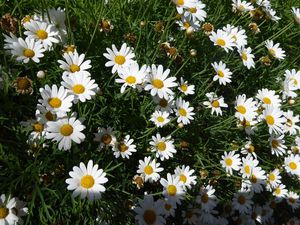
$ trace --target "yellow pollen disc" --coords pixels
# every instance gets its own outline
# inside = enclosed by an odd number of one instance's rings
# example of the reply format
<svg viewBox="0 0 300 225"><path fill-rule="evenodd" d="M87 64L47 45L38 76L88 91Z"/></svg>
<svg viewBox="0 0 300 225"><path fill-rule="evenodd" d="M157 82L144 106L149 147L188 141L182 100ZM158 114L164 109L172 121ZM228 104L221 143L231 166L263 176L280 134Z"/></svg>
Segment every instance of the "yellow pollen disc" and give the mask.
<svg viewBox="0 0 300 225"><path fill-rule="evenodd" d="M272 140L271 142L272 148L278 148L280 145L278 141L276 140Z"/></svg>
<svg viewBox="0 0 300 225"><path fill-rule="evenodd" d="M195 7L191 7L193 8L189 8L189 12L194 13L198 12L197 11L197 8Z"/></svg>
<svg viewBox="0 0 300 225"><path fill-rule="evenodd" d="M120 143L118 146L118 148L120 152L124 152L128 150L128 148L125 143Z"/></svg>
<svg viewBox="0 0 300 225"><path fill-rule="evenodd" d="M3 219L7 217L9 213L9 210L5 207L0 207L0 219Z"/></svg>
<svg viewBox="0 0 300 225"><path fill-rule="evenodd" d="M291 162L290 161L289 166L292 170L296 170L297 168L297 164L295 162Z"/></svg>
<svg viewBox="0 0 300 225"><path fill-rule="evenodd" d="M238 199L239 204L243 205L244 203L245 205L246 200L244 196L239 196Z"/></svg>
<svg viewBox="0 0 300 225"><path fill-rule="evenodd" d="M156 214L153 210L149 209L145 211L143 217L143 218L147 225L153 225L156 221Z"/></svg>
<svg viewBox="0 0 300 225"><path fill-rule="evenodd" d="M177 3L177 5L182 5L180 6L184 5L184 0L178 0Z"/></svg>
<svg viewBox="0 0 300 225"><path fill-rule="evenodd" d="M236 35L233 35L232 37L236 43L237 39Z"/></svg>
<svg viewBox="0 0 300 225"><path fill-rule="evenodd" d="M208 194L206 193L201 196L201 200L203 203L207 203L209 199Z"/></svg>
<svg viewBox="0 0 300 225"><path fill-rule="evenodd" d="M226 44L225 40L224 40L220 38L218 40L217 38L216 44L223 47L223 46L227 45Z"/></svg>
<svg viewBox="0 0 300 225"><path fill-rule="evenodd" d="M73 54L75 50L75 46L74 45L70 45L65 47L64 48L64 52L68 53L72 52Z"/></svg>
<svg viewBox="0 0 300 225"><path fill-rule="evenodd" d="M159 105L164 108L167 107L168 103L169 102L165 99L160 99Z"/></svg>
<svg viewBox="0 0 300 225"><path fill-rule="evenodd" d="M144 168L144 172L148 175L152 174L153 172L153 168L149 165L148 165Z"/></svg>
<svg viewBox="0 0 300 225"><path fill-rule="evenodd" d="M133 76L128 76L125 81L129 84L135 84L136 82L136 78Z"/></svg>
<svg viewBox="0 0 300 225"><path fill-rule="evenodd" d="M233 162L232 159L228 158L226 159L225 160L225 164L228 166L232 166Z"/></svg>
<svg viewBox="0 0 300 225"><path fill-rule="evenodd" d="M286 124L288 127L292 127L293 125L293 121L289 119L288 118Z"/></svg>
<svg viewBox="0 0 300 225"><path fill-rule="evenodd" d="M45 30L41 30L41 29L37 31L36 34L39 39L43 40L48 38L48 34Z"/></svg>
<svg viewBox="0 0 300 225"><path fill-rule="evenodd" d="M281 191L281 189L279 188L275 188L275 193L276 195L280 195Z"/></svg>
<svg viewBox="0 0 300 225"><path fill-rule="evenodd" d="M24 90L28 89L31 85L30 81L25 77L21 78L18 78L17 83L17 88L23 90Z"/></svg>
<svg viewBox="0 0 300 225"><path fill-rule="evenodd" d="M159 116L158 118L157 116L157 121L161 123L163 123L165 119L163 117Z"/></svg>
<svg viewBox="0 0 300 225"><path fill-rule="evenodd" d="M183 23L184 28L186 28L186 29L190 27L190 23L186 22Z"/></svg>
<svg viewBox="0 0 300 225"><path fill-rule="evenodd" d="M293 153L295 154L299 154L299 148L296 146L295 145L292 149Z"/></svg>
<svg viewBox="0 0 300 225"><path fill-rule="evenodd" d="M268 125L274 125L275 121L273 116L269 115L266 116L266 121Z"/></svg>
<svg viewBox="0 0 300 225"><path fill-rule="evenodd" d="M166 203L165 206L164 204L165 209L169 211L172 207L172 205Z"/></svg>
<svg viewBox="0 0 300 225"><path fill-rule="evenodd" d="M35 56L35 52L31 49L24 49L23 51L23 55L28 58L31 58Z"/></svg>
<svg viewBox="0 0 300 225"><path fill-rule="evenodd" d="M186 92L188 88L188 86L184 84L183 83L180 87L180 89L184 92Z"/></svg>
<svg viewBox="0 0 300 225"><path fill-rule="evenodd" d="M220 106L220 104L218 100L213 100L211 104L214 108L219 108Z"/></svg>
<svg viewBox="0 0 300 225"><path fill-rule="evenodd" d="M23 24L24 23L30 22L31 18L31 16L27 15L22 19Z"/></svg>
<svg viewBox="0 0 300 225"><path fill-rule="evenodd" d="M53 114L49 111L45 114L45 118L49 121L54 121L55 119L55 115Z"/></svg>
<svg viewBox="0 0 300 225"><path fill-rule="evenodd" d="M80 71L80 67L78 65L74 64L72 64L69 69L71 69L69 70L73 73Z"/></svg>
<svg viewBox="0 0 300 225"><path fill-rule="evenodd" d="M257 183L257 177L254 175L252 175L250 179L252 183Z"/></svg>
<svg viewBox="0 0 300 225"><path fill-rule="evenodd" d="M275 57L276 55L276 51L273 49L269 49L269 52L271 56Z"/></svg>
<svg viewBox="0 0 300 225"><path fill-rule="evenodd" d="M269 105L270 103L271 105L271 101L270 98L266 97L265 97L262 99L264 103Z"/></svg>
<svg viewBox="0 0 300 225"><path fill-rule="evenodd" d="M61 106L62 102L59 98L55 97L54 98L50 98L48 101L48 104L53 108L59 108Z"/></svg>
<svg viewBox="0 0 300 225"><path fill-rule="evenodd" d="M153 79L152 82L152 84L155 88L160 89L164 87L164 84L162 80L158 79Z"/></svg>
<svg viewBox="0 0 300 225"><path fill-rule="evenodd" d="M242 12L246 9L245 8L243 5L239 5L237 9L238 9L238 11Z"/></svg>
<svg viewBox="0 0 300 225"><path fill-rule="evenodd" d="M175 185L168 185L167 189L168 195L173 196L175 196L177 192L177 189Z"/></svg>
<svg viewBox="0 0 300 225"><path fill-rule="evenodd" d="M85 89L85 87L83 85L79 84L75 85L72 87L73 92L76 94L80 94L84 93Z"/></svg>
<svg viewBox="0 0 300 225"><path fill-rule="evenodd" d="M64 136L70 136L73 132L73 127L69 124L63 124L65 125L61 126L60 131L60 133Z"/></svg>
<svg viewBox="0 0 300 225"><path fill-rule="evenodd" d="M293 78L290 79L293 81L293 82L296 87L298 84L298 83L297 79Z"/></svg>
<svg viewBox="0 0 300 225"><path fill-rule="evenodd" d="M126 61L125 57L121 55L117 55L115 58L115 62L119 65L123 65L125 62Z"/></svg>
<svg viewBox="0 0 300 225"><path fill-rule="evenodd" d="M238 107L237 105L237 111L242 114L245 114L247 110L246 109L243 105L239 105Z"/></svg>
<svg viewBox="0 0 300 225"><path fill-rule="evenodd" d="M92 188L94 185L95 181L93 177L94 176L88 175L86 175L82 177L81 182L81 186L87 189Z"/></svg>
<svg viewBox="0 0 300 225"><path fill-rule="evenodd" d="M251 169L249 165L246 165L244 168L246 174L250 174L251 170Z"/></svg>
<svg viewBox="0 0 300 225"><path fill-rule="evenodd" d="M271 181L275 181L275 176L272 172L269 176L269 180Z"/></svg>
<svg viewBox="0 0 300 225"><path fill-rule="evenodd" d="M166 145L165 142L159 142L156 146L156 148L160 151L164 151L166 149Z"/></svg>
<svg viewBox="0 0 300 225"><path fill-rule="evenodd" d="M183 174L181 174L180 177L180 181L183 181L181 182L186 183L187 179L187 177Z"/></svg>
<svg viewBox="0 0 300 225"><path fill-rule="evenodd" d="M112 140L112 139L111 135L107 134L104 134L101 138L101 142L105 144L106 145L110 144Z"/></svg>
<svg viewBox="0 0 300 225"><path fill-rule="evenodd" d="M248 57L246 53L243 52L241 55L242 60L247 61Z"/></svg>
<svg viewBox="0 0 300 225"><path fill-rule="evenodd" d="M217 73L219 77L223 78L225 75L223 72L224 71L218 70Z"/></svg>
<svg viewBox="0 0 300 225"><path fill-rule="evenodd" d="M33 130L36 132L37 132L41 133L44 129L44 128L43 124L37 123L36 122L33 126Z"/></svg>
<svg viewBox="0 0 300 225"><path fill-rule="evenodd" d="M180 116L186 117L185 116L187 115L187 111L183 108L179 108L179 111L178 109Z"/></svg>
<svg viewBox="0 0 300 225"><path fill-rule="evenodd" d="M255 152L255 147L254 146L250 144L247 150L248 150L249 153L251 153Z"/></svg>

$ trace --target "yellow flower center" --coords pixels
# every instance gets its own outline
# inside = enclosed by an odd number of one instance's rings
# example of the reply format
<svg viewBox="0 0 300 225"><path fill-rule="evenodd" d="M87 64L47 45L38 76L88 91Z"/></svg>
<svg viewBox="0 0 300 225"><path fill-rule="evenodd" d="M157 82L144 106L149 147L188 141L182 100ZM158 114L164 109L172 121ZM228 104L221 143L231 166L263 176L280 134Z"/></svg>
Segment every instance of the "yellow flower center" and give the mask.
<svg viewBox="0 0 300 225"><path fill-rule="evenodd" d="M153 210L149 209L145 211L143 217L143 218L147 225L153 225L156 221L156 214Z"/></svg>
<svg viewBox="0 0 300 225"><path fill-rule="evenodd" d="M76 94L80 94L84 93L85 89L85 87L83 85L79 84L75 85L72 87L73 92Z"/></svg>
<svg viewBox="0 0 300 225"><path fill-rule="evenodd" d="M269 54L274 57L276 56L276 51L273 49L269 49Z"/></svg>
<svg viewBox="0 0 300 225"><path fill-rule="evenodd" d="M245 165L247 166L244 166L244 169L246 174L250 174L251 170L250 166L249 165Z"/></svg>
<svg viewBox="0 0 300 225"><path fill-rule="evenodd" d="M264 97L263 100L264 103L269 105L270 103L271 105L271 101L270 98L266 97Z"/></svg>
<svg viewBox="0 0 300 225"><path fill-rule="evenodd" d="M175 185L168 185L167 189L168 195L173 196L175 196L177 192L177 189Z"/></svg>
<svg viewBox="0 0 300 225"><path fill-rule="evenodd" d="M218 100L213 100L211 104L214 108L219 108L220 106L220 104Z"/></svg>
<svg viewBox="0 0 300 225"><path fill-rule="evenodd" d="M190 27L190 23L186 22L183 23L184 28L188 29Z"/></svg>
<svg viewBox="0 0 300 225"><path fill-rule="evenodd" d="M197 11L197 8L195 7L191 7L193 8L189 8L189 12L194 13L198 12Z"/></svg>
<svg viewBox="0 0 300 225"><path fill-rule="evenodd" d="M155 88L160 89L164 87L164 84L162 80L158 79L153 79L152 82L152 84Z"/></svg>
<svg viewBox="0 0 300 225"><path fill-rule="evenodd" d="M123 65L125 62L126 61L125 57L121 55L117 55L115 58L115 62L119 65Z"/></svg>
<svg viewBox="0 0 300 225"><path fill-rule="evenodd" d="M246 53L244 51L241 55L242 60L247 61L248 57Z"/></svg>
<svg viewBox="0 0 300 225"><path fill-rule="evenodd" d="M268 125L274 125L275 121L273 116L269 115L266 116L266 121Z"/></svg>
<svg viewBox="0 0 300 225"><path fill-rule="evenodd" d="M279 147L280 145L278 141L276 140L272 140L271 142L272 148L276 148L275 149Z"/></svg>
<svg viewBox="0 0 300 225"><path fill-rule="evenodd" d="M177 3L177 5L181 5L180 6L184 5L184 0L178 0Z"/></svg>
<svg viewBox="0 0 300 225"><path fill-rule="evenodd" d="M36 122L33 126L33 130L36 132L41 133L44 129L44 128L43 124L41 124L37 122L37 124Z"/></svg>
<svg viewBox="0 0 300 225"><path fill-rule="evenodd" d="M184 84L183 83L180 87L180 89L184 92L186 92L188 88L188 86Z"/></svg>
<svg viewBox="0 0 300 225"><path fill-rule="evenodd" d="M255 147L251 144L250 143L248 148L249 149L247 149L249 153L251 153L255 152Z"/></svg>
<svg viewBox="0 0 300 225"><path fill-rule="evenodd" d="M290 203L295 204L296 202L296 200L294 198L290 197L289 196L288 200Z"/></svg>
<svg viewBox="0 0 300 225"><path fill-rule="evenodd" d="M288 118L286 124L288 127L292 127L293 125L293 121L289 119Z"/></svg>
<svg viewBox="0 0 300 225"><path fill-rule="evenodd" d="M298 84L298 83L297 79L293 78L290 79L293 81L293 82L296 87Z"/></svg>
<svg viewBox="0 0 300 225"><path fill-rule="evenodd" d="M219 38L218 40L217 38L216 44L222 47L226 45L226 43L224 39Z"/></svg>
<svg viewBox="0 0 300 225"><path fill-rule="evenodd" d="M118 148L120 152L124 152L128 150L128 148L125 143L120 143L118 146Z"/></svg>
<svg viewBox="0 0 300 225"><path fill-rule="evenodd" d="M73 127L69 124L63 124L65 125L61 126L60 131L60 133L64 136L70 136L73 132Z"/></svg>
<svg viewBox="0 0 300 225"><path fill-rule="evenodd" d="M4 219L8 216L9 212L9 210L5 207L0 207L0 219Z"/></svg>
<svg viewBox="0 0 300 225"><path fill-rule="evenodd" d="M257 183L257 178L254 174L250 177L252 178L250 179L252 183Z"/></svg>
<svg viewBox="0 0 300 225"><path fill-rule="evenodd" d="M132 76L128 76L125 81L129 84L135 84L136 82L136 77Z"/></svg>
<svg viewBox="0 0 300 225"><path fill-rule="evenodd" d="M166 146L165 142L159 142L156 146L156 148L160 151L165 151L166 147Z"/></svg>
<svg viewBox="0 0 300 225"><path fill-rule="evenodd" d="M22 23L25 23L30 22L31 18L31 16L27 15L22 19Z"/></svg>
<svg viewBox="0 0 300 225"><path fill-rule="evenodd" d="M282 190L278 187L276 188L275 189L275 193L276 195L280 195L281 191Z"/></svg>
<svg viewBox="0 0 300 225"><path fill-rule="evenodd" d="M69 70L73 73L80 71L80 67L78 65L74 64L72 64L69 69L71 69Z"/></svg>
<svg viewBox="0 0 300 225"><path fill-rule="evenodd" d="M178 109L180 116L186 117L185 116L187 115L187 111L183 108L179 108L179 111Z"/></svg>
<svg viewBox="0 0 300 225"><path fill-rule="evenodd" d="M55 97L54 98L50 98L48 101L48 104L53 108L59 108L61 106L62 102L59 98Z"/></svg>
<svg viewBox="0 0 300 225"><path fill-rule="evenodd" d="M181 182L186 183L187 179L187 178L184 174L180 174L179 178L180 176L180 181L183 181Z"/></svg>
<svg viewBox="0 0 300 225"><path fill-rule="evenodd" d="M35 52L31 49L27 49L29 48L23 50L23 55L28 58L31 58L35 56Z"/></svg>
<svg viewBox="0 0 300 225"><path fill-rule="evenodd" d="M76 47L73 45L69 45L64 47L64 52L69 53L71 52L74 53Z"/></svg>
<svg viewBox="0 0 300 225"><path fill-rule="evenodd" d="M271 181L275 181L275 177L276 178L274 174L272 172L269 176L269 180Z"/></svg>
<svg viewBox="0 0 300 225"><path fill-rule="evenodd" d="M232 159L228 158L226 159L225 160L225 164L228 166L232 166L233 162Z"/></svg>
<svg viewBox="0 0 300 225"><path fill-rule="evenodd" d="M299 154L299 148L297 146L293 146L292 149L293 153L295 154Z"/></svg>
<svg viewBox="0 0 300 225"><path fill-rule="evenodd" d="M246 200L244 196L243 197L242 195L238 197L238 200L239 204L243 205L244 203L245 205Z"/></svg>
<svg viewBox="0 0 300 225"><path fill-rule="evenodd" d="M208 194L206 193L201 196L201 200L203 203L207 203L209 199Z"/></svg>
<svg viewBox="0 0 300 225"><path fill-rule="evenodd" d="M48 38L48 33L44 30L41 29L37 31L36 34L39 39L43 40Z"/></svg>
<svg viewBox="0 0 300 225"><path fill-rule="evenodd" d="M45 114L45 118L49 121L54 121L55 119L55 115L53 114L49 111Z"/></svg>
<svg viewBox="0 0 300 225"><path fill-rule="evenodd" d="M297 164L295 162L291 162L290 161L289 166L292 170L296 170L297 168Z"/></svg>
<svg viewBox="0 0 300 225"><path fill-rule="evenodd" d="M105 144L106 145L110 144L112 140L112 139L111 135L107 134L103 134L105 135L102 135L101 140L101 142Z"/></svg>
<svg viewBox="0 0 300 225"><path fill-rule="evenodd" d="M165 119L161 116L159 116L158 118L157 116L157 121L161 123L163 123Z"/></svg>
<svg viewBox="0 0 300 225"><path fill-rule="evenodd" d="M144 172L148 175L152 174L153 172L153 168L149 165L148 165L144 168Z"/></svg>
<svg viewBox="0 0 300 225"><path fill-rule="evenodd" d="M223 72L224 71L218 70L217 73L219 77L223 78L225 75Z"/></svg>
<svg viewBox="0 0 300 225"><path fill-rule="evenodd" d="M88 175L86 175L82 177L81 182L81 186L87 189L92 188L94 185L95 181L93 177L94 176Z"/></svg>
<svg viewBox="0 0 300 225"><path fill-rule="evenodd" d="M237 111L242 114L245 114L247 110L246 109L243 105L239 105L238 107L237 105Z"/></svg>

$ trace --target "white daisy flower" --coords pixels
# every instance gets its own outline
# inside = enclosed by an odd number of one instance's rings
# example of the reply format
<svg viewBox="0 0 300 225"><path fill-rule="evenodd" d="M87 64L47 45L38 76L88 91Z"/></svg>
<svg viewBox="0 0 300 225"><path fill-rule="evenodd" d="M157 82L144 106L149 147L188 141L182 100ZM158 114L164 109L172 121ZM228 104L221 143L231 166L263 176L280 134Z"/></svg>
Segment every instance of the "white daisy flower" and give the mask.
<svg viewBox="0 0 300 225"><path fill-rule="evenodd" d="M165 111L164 112L160 111L155 111L152 115L150 121L151 121L158 127L162 127L169 122L170 122L169 115L169 113Z"/></svg>
<svg viewBox="0 0 300 225"><path fill-rule="evenodd" d="M132 153L137 151L136 149L136 145L133 144L134 140L132 139L130 139L130 135L126 135L123 141L118 142L117 141L113 147L114 156L117 158L119 158L120 157L129 159L129 158L132 154Z"/></svg>
<svg viewBox="0 0 300 225"><path fill-rule="evenodd" d="M278 136L271 135L269 139L270 144L271 148L271 152L273 156L274 154L278 157L284 155L286 152L287 147L284 145L285 141L283 138L284 138L284 135Z"/></svg>
<svg viewBox="0 0 300 225"><path fill-rule="evenodd" d="M295 70L297 69L294 69L290 70L285 70L285 74L284 75L286 79L284 80L291 81L291 84L294 89L292 90L296 90L300 89L300 71Z"/></svg>
<svg viewBox="0 0 300 225"><path fill-rule="evenodd" d="M253 158L252 155L247 155L245 159L243 156L242 161L242 165L240 167L240 172L242 173L242 177L245 178L250 178L251 175L254 168L258 166L259 162L258 160Z"/></svg>
<svg viewBox="0 0 300 225"><path fill-rule="evenodd" d="M233 207L235 210L239 211L240 214L249 214L252 208L253 203L252 198L253 194L250 192L238 192L234 194L234 197L232 201Z"/></svg>
<svg viewBox="0 0 300 225"><path fill-rule="evenodd" d="M255 152L255 148L251 141L252 140L248 141L247 142L243 147L242 146L241 153L245 155L249 155L249 154L253 156L256 160L257 156L257 154Z"/></svg>
<svg viewBox="0 0 300 225"><path fill-rule="evenodd" d="M222 96L218 97L214 92L209 92L211 93L206 93L206 97L210 100L208 101L203 102L204 105L208 107L206 108L211 108L211 114L213 115L215 112L218 117L219 113L222 117L222 109L220 108L226 108L229 106L224 102L224 98Z"/></svg>
<svg viewBox="0 0 300 225"><path fill-rule="evenodd" d="M68 184L67 190L74 190L72 194L72 197L76 197L80 195L81 200L82 199L87 198L91 201L102 198L101 197L101 193L106 191L106 189L103 184L105 184L108 180L106 177L106 173L101 169L97 169L99 168L98 164L93 165L93 161L89 159L87 166L82 162L81 161L79 168L78 166L74 166L72 171L68 172L71 178L66 179L66 183Z"/></svg>
<svg viewBox="0 0 300 225"><path fill-rule="evenodd" d="M233 12L243 13L252 11L253 9L254 11L254 7L251 4L251 3L245 1L237 0L232 0L232 8Z"/></svg>
<svg viewBox="0 0 300 225"><path fill-rule="evenodd" d="M283 113L279 108L271 106L267 106L263 111L262 113L263 117L267 124L269 128L269 133L271 134L273 133L278 134L282 134L283 132L283 127L287 120L283 115Z"/></svg>
<svg viewBox="0 0 300 225"><path fill-rule="evenodd" d="M236 110L235 117L242 121L245 119L247 121L252 121L257 115L257 109L258 109L256 105L257 104L255 100L252 99L254 98L249 98L247 99L245 94L241 95L238 95L236 98L236 104L235 108Z"/></svg>
<svg viewBox="0 0 300 225"><path fill-rule="evenodd" d="M154 102L158 105L155 108L156 111L160 111L164 112L165 111L169 113L173 112L174 105L175 101L174 103L174 97L172 96L169 97L169 99L160 98L157 96L153 96L153 98Z"/></svg>
<svg viewBox="0 0 300 225"><path fill-rule="evenodd" d="M158 200L159 201L154 201L153 196L151 195L145 195L143 200L139 200L139 205L137 206L133 209L137 214L135 217L139 225L164 225L166 221L165 220L163 216L162 216L164 211L163 210L162 202Z"/></svg>
<svg viewBox="0 0 300 225"><path fill-rule="evenodd" d="M201 210L207 212L209 212L215 208L217 204L217 197L213 194L215 193L215 189L210 185L206 185L208 186L202 186L200 189L200 193L196 198L196 203L200 204L201 206Z"/></svg>
<svg viewBox="0 0 300 225"><path fill-rule="evenodd" d="M18 223L18 218L15 214L16 200L15 198L6 197L3 193L0 197L0 224L3 225L13 225Z"/></svg>
<svg viewBox="0 0 300 225"><path fill-rule="evenodd" d="M195 94L195 85L188 85L187 81L183 81L185 80L181 77L180 79L180 83L178 85L178 90L185 94L186 95L191 95Z"/></svg>
<svg viewBox="0 0 300 225"><path fill-rule="evenodd" d="M35 116L36 116L38 122L42 124L47 125L45 124L49 121L55 121L57 119L57 115L49 110L46 109L46 107L40 104L37 104Z"/></svg>
<svg viewBox="0 0 300 225"><path fill-rule="evenodd" d="M240 48L245 46L246 44L247 46L247 36L245 35L246 31L244 29L240 29L229 24L226 25L228 26L223 27L223 30L233 37L234 41L235 47Z"/></svg>
<svg viewBox="0 0 300 225"><path fill-rule="evenodd" d="M63 74L63 78L65 76L83 74L87 76L90 76L90 74L87 70L91 68L91 60L88 60L84 61L85 57L85 54L81 54L79 55L77 51L72 52L64 53L63 58L65 59L63 60L58 60L58 62L60 65L59 67L64 70ZM82 73L77 73L77 72L81 72Z"/></svg>
<svg viewBox="0 0 300 225"><path fill-rule="evenodd" d="M277 187L280 183L281 185L281 177L279 169L274 169L273 171L269 172L269 174L267 176L267 181L268 187L269 185L271 189Z"/></svg>
<svg viewBox="0 0 300 225"><path fill-rule="evenodd" d="M285 52L286 51L282 50L283 49L279 47L280 44L278 43L274 45L273 41L271 40L267 40L266 42L265 40L265 45L268 50L270 55L275 58L281 60L282 60L286 57Z"/></svg>
<svg viewBox="0 0 300 225"><path fill-rule="evenodd" d="M179 25L179 29L181 30L185 30L187 33L191 33L199 30L200 28L200 24L198 20L193 20L193 18L184 16L185 15L181 15L181 20L175 22Z"/></svg>
<svg viewBox="0 0 300 225"><path fill-rule="evenodd" d="M99 88L95 81L85 74L80 72L77 72L77 73L71 76L63 76L63 81L60 83L66 88L75 96L74 101L76 104L78 101L84 102L87 100L92 100L90 99L96 95L97 88L98 89Z"/></svg>
<svg viewBox="0 0 300 225"><path fill-rule="evenodd" d="M299 178L300 176L300 156L298 155L294 155L292 154L284 158L284 164L285 170L289 173L297 175Z"/></svg>
<svg viewBox="0 0 300 225"><path fill-rule="evenodd" d="M215 62L210 65L212 65L214 69L216 74L215 75L213 78L213 81L217 81L218 80L220 85L226 85L227 83L231 83L232 71L231 73L230 69L226 68L226 64L221 61L219 63Z"/></svg>
<svg viewBox="0 0 300 225"><path fill-rule="evenodd" d="M152 141L150 141L151 148L151 152L156 152L156 157L163 161L166 159L172 158L175 153L177 152L173 143L175 143L174 142L169 135L169 137L160 137L162 136L158 133L157 132L156 136L152 136Z"/></svg>
<svg viewBox="0 0 300 225"><path fill-rule="evenodd" d="M272 20L273 21L278 22L281 18L277 16L276 15L277 12L273 9L271 8L264 8L264 10L266 14L266 16L267 18Z"/></svg>
<svg viewBox="0 0 300 225"><path fill-rule="evenodd" d="M11 51L14 47L13 47L15 42L16 44L18 41L18 37L14 35L14 34L10 32L9 35L9 36L3 33L4 39L4 49L11 54L12 54Z"/></svg>
<svg viewBox="0 0 300 225"><path fill-rule="evenodd" d="M296 193L292 191L289 191L286 196L286 200L289 205L291 206L293 211L299 208L300 206L300 202L299 195Z"/></svg>
<svg viewBox="0 0 300 225"><path fill-rule="evenodd" d="M287 190L285 185L283 184L281 184L275 187L273 192L272 194L276 197L275 201L277 202L281 202L283 198L285 198L287 194L288 191Z"/></svg>
<svg viewBox="0 0 300 225"><path fill-rule="evenodd" d="M249 178L249 180L243 180L242 183L242 187L250 190L254 192L255 193L261 193L263 190L264 185L265 187L266 182L266 178L265 171L260 167L254 167L252 170L252 172Z"/></svg>
<svg viewBox="0 0 300 225"><path fill-rule="evenodd" d="M195 171L188 166L182 165L181 167L179 166L176 167L174 171L175 176L178 176L180 181L184 184L184 188L187 189L191 189L193 184L194 186L197 183L196 180L197 177L195 176L191 176L193 175Z"/></svg>
<svg viewBox="0 0 300 225"><path fill-rule="evenodd" d="M172 203L174 203L181 204L181 200L184 198L185 192L183 187L183 183L179 180L179 177L172 176L169 172L167 175L167 179L162 178L161 177L160 182L163 187L163 195Z"/></svg>
<svg viewBox="0 0 300 225"><path fill-rule="evenodd" d="M55 44L59 42L59 41L57 37L58 33L59 32L55 30L53 25L45 22L35 21L36 20L31 20L31 21L23 25L26 30L24 33L28 38L36 40L41 42L45 50L50 50L54 43Z"/></svg>
<svg viewBox="0 0 300 225"><path fill-rule="evenodd" d="M42 105L46 107L46 109L58 115L59 116L63 116L68 112L70 111L72 106L72 102L74 99L74 95L70 94L69 90L65 89L62 85L58 88L54 83L51 88L47 85L46 84L44 88L40 88L39 90L41 94L42 99L37 100L42 104Z"/></svg>
<svg viewBox="0 0 300 225"><path fill-rule="evenodd" d="M99 148L102 149L104 147L110 146L114 146L117 140L116 141L116 137L112 128L110 127L105 128L99 127L97 133L94 133L94 141L99 142Z"/></svg>
<svg viewBox="0 0 300 225"><path fill-rule="evenodd" d="M196 6L196 3L199 1L197 0L172 0L175 5L176 3L176 8L178 13L181 14L183 13L184 9L188 9Z"/></svg>
<svg viewBox="0 0 300 225"><path fill-rule="evenodd" d="M298 96L296 92L294 91L298 90L297 86L296 88L293 81L287 78L285 78L285 79L282 83L282 99L285 100L288 98L291 98L292 99Z"/></svg>
<svg viewBox="0 0 300 225"><path fill-rule="evenodd" d="M213 31L212 32L210 36L209 35L210 40L215 44L213 45L219 46L225 50L227 52L229 52L229 50L233 50L233 48L235 45L233 36L228 34L228 33L218 28L217 33Z"/></svg>
<svg viewBox="0 0 300 225"><path fill-rule="evenodd" d="M144 81L147 73L146 71L147 67L146 65L143 65L140 69L139 66L137 63L133 63L129 66L124 68L119 69L118 74L119 78L116 79L116 83L120 83L123 84L121 88L121 92L122 94L125 90L127 86L134 88L134 89Z"/></svg>
<svg viewBox="0 0 300 225"><path fill-rule="evenodd" d="M298 8L292 7L291 10L292 13L296 22L299 24L300 24L300 8Z"/></svg>
<svg viewBox="0 0 300 225"><path fill-rule="evenodd" d="M45 50L40 42L37 42L33 39L27 37L25 40L19 37L17 42L13 42L13 47L11 50L11 54L16 57L16 60L19 61L23 61L23 63L27 63L31 60L35 62L35 63L39 63L40 62L40 58L44 57L44 55L43 53Z"/></svg>
<svg viewBox="0 0 300 225"><path fill-rule="evenodd" d="M246 48L247 47L240 47L242 48L238 48L238 53L239 53L241 58L243 62L243 65L247 67L247 69L255 68L254 56L255 55L251 54L252 50L250 47Z"/></svg>
<svg viewBox="0 0 300 225"><path fill-rule="evenodd" d="M245 120L239 121L241 120L237 121L237 127L240 128L244 129L245 133L249 136L254 135L256 130L257 130L256 124L257 126L258 122L256 119L254 119L250 121L243 119Z"/></svg>
<svg viewBox="0 0 300 225"><path fill-rule="evenodd" d="M164 199L163 202L164 213L164 217L166 218L170 216L174 217L175 215L175 211L177 207L176 203L173 203L166 199Z"/></svg>
<svg viewBox="0 0 300 225"><path fill-rule="evenodd" d="M284 133L289 133L291 135L297 135L299 132L300 128L297 124L299 121L299 115L294 116L294 115L293 111L289 110L286 112L284 112L284 115L286 119L286 122L283 128Z"/></svg>
<svg viewBox="0 0 300 225"><path fill-rule="evenodd" d="M80 120L76 119L75 115L71 115L71 117L66 117L60 118L56 121L51 121L47 122L46 132L47 130L46 138L58 142L58 148L61 150L67 150L71 149L72 140L73 141L78 144L79 144L84 141L85 137L85 136L82 132L85 128L85 127Z"/></svg>
<svg viewBox="0 0 300 225"><path fill-rule="evenodd" d="M169 95L174 95L174 92L170 89L177 86L176 79L176 77L168 77L170 70L168 69L164 71L163 72L163 68L162 64L157 66L153 64L151 68L151 73L147 78L147 83L149 83L145 86L145 90L149 92L149 89L152 96L158 95L161 98L169 99Z"/></svg>
<svg viewBox="0 0 300 225"><path fill-rule="evenodd" d="M176 106L175 113L176 111L176 116L178 116L177 123L178 123L182 122L185 126L186 125L190 123L190 120L194 120L194 117L192 117L196 114L193 112L194 108L195 107L189 107L189 105L190 103L184 100L180 97L177 99L176 100Z"/></svg>
<svg viewBox="0 0 300 225"><path fill-rule="evenodd" d="M184 16L187 17L188 17L192 20L196 20L202 22L204 22L207 15L207 14L204 10L204 9L206 5L204 4L199 0L191 7L187 8L186 9L184 12Z"/></svg>
<svg viewBox="0 0 300 225"><path fill-rule="evenodd" d="M238 171L240 170L241 163L241 159L240 159L238 154L235 154L235 151L231 151L228 153L229 152L224 152L224 155L222 155L222 160L220 162L222 166L222 167L226 169L226 173L231 174L233 173L233 170Z"/></svg>
<svg viewBox="0 0 300 225"><path fill-rule="evenodd" d="M139 160L139 166L137 172L138 173L142 176L144 177L146 183L148 181L151 183L158 181L160 178L160 177L159 173L163 171L164 169L160 167L160 163L156 163L156 161L155 159L151 161L151 157L149 156L150 157L145 157L144 160Z"/></svg>
<svg viewBox="0 0 300 225"><path fill-rule="evenodd" d="M281 101L278 95L276 95L274 90L269 90L265 88L258 90L256 97L258 99L262 102L262 105L265 109L267 106L280 107L281 105Z"/></svg>
<svg viewBox="0 0 300 225"><path fill-rule="evenodd" d="M109 60L105 65L107 67L112 67L112 73L119 71L119 69L127 67L131 64L135 62L134 59L135 55L131 47L128 47L126 43L123 43L120 50L119 51L113 43L112 48L113 49L107 48L106 47L106 51L109 53L104 53L103 56Z"/></svg>
<svg viewBox="0 0 300 225"><path fill-rule="evenodd" d="M18 218L18 224L24 224L24 222L22 218L20 217L23 217L27 215L28 213L28 208L24 206L26 206L26 202L22 201L17 198L15 198L16 204L14 210L15 213Z"/></svg>

